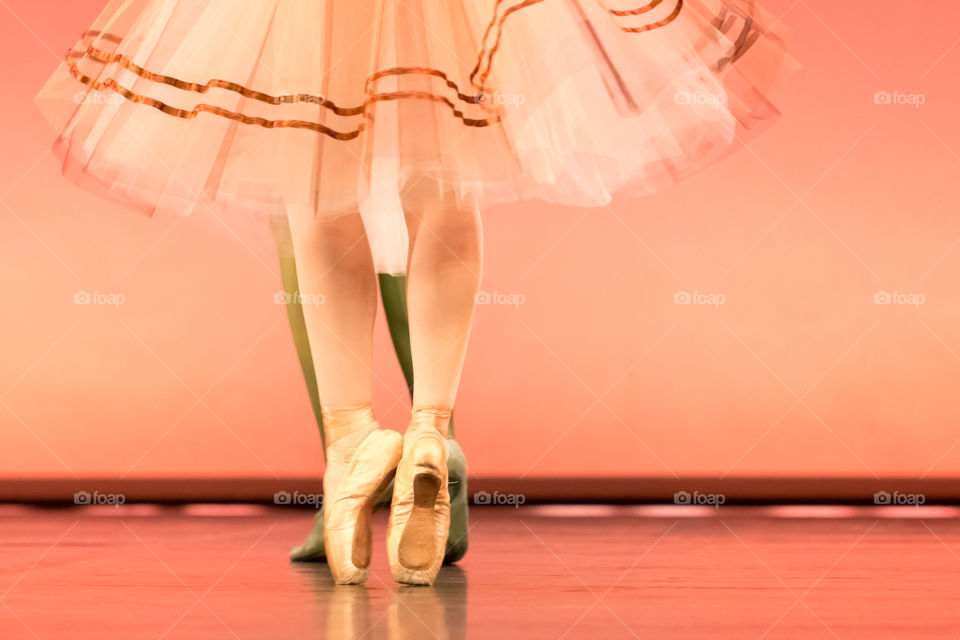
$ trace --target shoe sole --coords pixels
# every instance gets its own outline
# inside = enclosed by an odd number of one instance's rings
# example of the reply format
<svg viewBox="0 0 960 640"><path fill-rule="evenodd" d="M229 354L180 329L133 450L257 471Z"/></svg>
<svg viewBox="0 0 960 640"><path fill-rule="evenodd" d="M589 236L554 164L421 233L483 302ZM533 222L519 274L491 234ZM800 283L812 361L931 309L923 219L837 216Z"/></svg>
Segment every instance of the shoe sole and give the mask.
<svg viewBox="0 0 960 640"><path fill-rule="evenodd" d="M426 570L435 562L437 554L437 535L434 514L435 506L442 484L441 475L435 471L425 471L415 474L413 482L413 508L401 535L398 547L398 561L404 568L414 570Z"/></svg>

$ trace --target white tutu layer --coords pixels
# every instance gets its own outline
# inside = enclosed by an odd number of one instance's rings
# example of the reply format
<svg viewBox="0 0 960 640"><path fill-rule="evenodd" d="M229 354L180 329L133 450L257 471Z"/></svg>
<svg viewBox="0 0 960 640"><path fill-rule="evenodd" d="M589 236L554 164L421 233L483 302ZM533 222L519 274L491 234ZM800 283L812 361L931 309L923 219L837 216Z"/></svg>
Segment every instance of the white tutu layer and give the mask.
<svg viewBox="0 0 960 640"><path fill-rule="evenodd" d="M191 0L112 0L36 97L42 111L60 133L55 146L68 176L150 214L161 210L284 215L292 207L309 207L320 217L362 212L378 271L401 274L405 268L407 238L403 220L404 193L422 179L437 184L445 196L480 205L534 198L580 206L605 205L615 193L630 196L653 193L716 160L779 113L766 96L791 60L752 0L403 0Z"/></svg>

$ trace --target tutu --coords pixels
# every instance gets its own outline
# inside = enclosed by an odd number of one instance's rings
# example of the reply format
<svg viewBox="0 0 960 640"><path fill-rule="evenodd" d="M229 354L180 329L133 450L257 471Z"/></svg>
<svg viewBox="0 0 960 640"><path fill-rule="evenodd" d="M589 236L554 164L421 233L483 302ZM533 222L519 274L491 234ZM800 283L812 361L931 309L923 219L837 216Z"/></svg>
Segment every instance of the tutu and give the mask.
<svg viewBox="0 0 960 640"><path fill-rule="evenodd" d="M151 215L156 212L285 215L291 207L310 207L318 217L361 212L379 272L404 272L407 241L403 215L404 191L422 180L437 185L442 195L473 206L536 198L580 207L607 204L614 193L628 197L653 193L718 159L779 114L767 96L791 63L770 18L749 0L196 0L112 0L37 95L40 109L60 133L54 146L66 176Z"/></svg>

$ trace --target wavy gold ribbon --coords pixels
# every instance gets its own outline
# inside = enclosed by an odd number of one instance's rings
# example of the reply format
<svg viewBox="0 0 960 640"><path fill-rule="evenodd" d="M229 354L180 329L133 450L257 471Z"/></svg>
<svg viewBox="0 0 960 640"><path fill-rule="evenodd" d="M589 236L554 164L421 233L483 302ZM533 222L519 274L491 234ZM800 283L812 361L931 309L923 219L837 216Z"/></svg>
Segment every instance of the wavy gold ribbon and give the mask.
<svg viewBox="0 0 960 640"><path fill-rule="evenodd" d="M663 27L674 21L680 14L683 8L684 0L676 0L676 4L673 10L669 15L662 19L649 24L636 27L629 27L618 25L621 30L630 33L641 33ZM664 0L652 0L646 5L634 9L624 10L616 10L609 8L604 0L598 0L603 9L612 15L618 17L624 17L640 15L647 13L654 10L662 4Z"/></svg>
<svg viewBox="0 0 960 640"><path fill-rule="evenodd" d="M168 85L186 91L204 94L215 88L231 91L248 98L272 105L310 103L324 107L336 115L346 117L364 115L369 118L368 106L377 102L410 99L426 100L446 105L465 126L482 127L489 126L501 121L501 114L483 101L485 83L492 69L493 60L501 45L506 20L522 9L541 3L545 0L524 0L501 11L504 0L496 0L492 18L485 30L476 64L468 78L479 93L467 94L443 71L428 67L398 67L377 71L365 80L364 89L369 97L359 106L343 107L322 96L303 93L275 96L229 81L213 79L201 84L149 71L122 54L109 53L90 44L85 51L69 50L66 60L71 73L78 81L98 91L111 90L132 102L153 107L166 114L185 119L192 119L205 112L247 124L271 128L299 128L311 130L345 141L357 138L364 128L363 122L352 131L338 131L319 123L302 120L283 120L254 117L212 105L202 103L189 110L177 108L154 98L133 92L112 78L98 80L81 72L74 59L90 59L105 65L116 64L149 81ZM457 99L467 104L477 105L490 117L470 119L450 98L425 91L403 91L375 93L373 84L382 78L408 74L428 75L441 79L447 87L455 92ZM640 27L619 26L621 30L630 33L639 33L662 27L674 21L681 13L684 0L676 0L676 7L666 18ZM650 0L647 5L629 10L612 10L599 0L604 9L614 16L622 17L644 14L661 5L664 0ZM120 44L124 40L117 35L92 30L82 33L83 39L92 38ZM491 42L491 33L497 33Z"/></svg>
<svg viewBox="0 0 960 640"><path fill-rule="evenodd" d="M665 0L651 0L646 6L628 10L614 10L609 8L603 0L600 0L600 5L611 14L615 16L626 16L639 15L653 10Z"/></svg>
<svg viewBox="0 0 960 640"><path fill-rule="evenodd" d="M301 120L275 120L258 117L253 117L212 105L202 103L189 110L174 107L154 98L138 94L122 86L115 79L98 80L82 73L74 63L68 63L72 75L79 81L97 91L112 90L132 102L153 107L166 114L185 119L194 119L201 113L210 113L244 123L269 128L298 128L316 131L336 139L345 141L355 139L364 129L363 122L353 131L338 131L318 123ZM454 116L460 119L465 126L480 127L489 126L499 121L499 116L482 119L469 118L448 98L427 92L412 91L373 94L360 108L360 113L366 113L366 107L377 102L405 99L420 99L445 104L450 108Z"/></svg>

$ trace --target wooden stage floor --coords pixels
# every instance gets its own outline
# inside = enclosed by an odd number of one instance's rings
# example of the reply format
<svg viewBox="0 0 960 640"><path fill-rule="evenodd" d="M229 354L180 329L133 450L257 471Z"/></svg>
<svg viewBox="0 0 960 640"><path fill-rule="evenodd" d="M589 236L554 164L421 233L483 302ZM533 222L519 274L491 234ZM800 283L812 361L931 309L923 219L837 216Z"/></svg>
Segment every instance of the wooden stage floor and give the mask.
<svg viewBox="0 0 960 640"><path fill-rule="evenodd" d="M959 638L960 629L960 510L952 507L723 507L537 506L472 508L469 553L459 566L445 567L434 588L398 586L391 581L383 550L386 513L377 515L373 570L366 587L335 587L324 564L291 565L285 556L312 524L312 512L286 507L192 505L180 507L137 505L48 509L0 505L0 638L178 639L425 638Z"/></svg>

